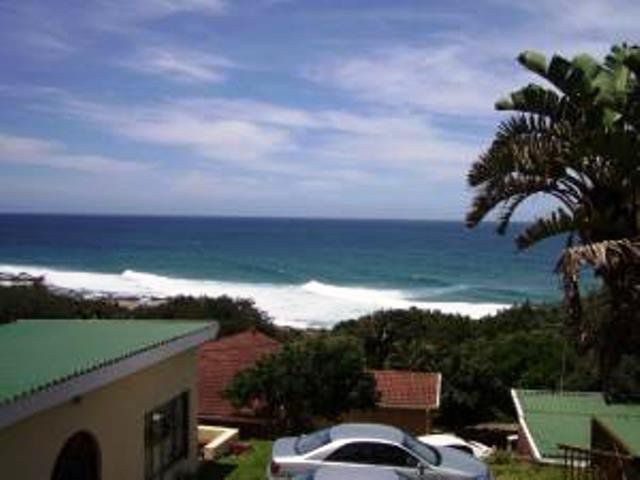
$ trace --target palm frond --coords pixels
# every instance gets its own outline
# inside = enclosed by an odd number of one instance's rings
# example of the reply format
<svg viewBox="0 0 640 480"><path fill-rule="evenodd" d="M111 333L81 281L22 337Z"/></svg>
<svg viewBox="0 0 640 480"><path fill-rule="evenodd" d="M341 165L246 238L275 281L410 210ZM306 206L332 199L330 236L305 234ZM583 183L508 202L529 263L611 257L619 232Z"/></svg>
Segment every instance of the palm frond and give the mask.
<svg viewBox="0 0 640 480"><path fill-rule="evenodd" d="M548 161L556 158L566 150L565 143L569 137L562 137L558 135L559 129L555 126L551 127L545 119L536 115L516 115L500 123L494 140L488 150L480 156L478 160L472 164L467 176L468 183L472 187L477 187L485 183L516 173L531 171L543 172L540 168L548 170L552 164Z"/></svg>
<svg viewBox="0 0 640 480"><path fill-rule="evenodd" d="M640 238L626 238L617 240L606 240L568 248L564 250L556 266L556 272L561 275L565 294L565 299L571 318L578 322L582 316L579 284L581 268L585 265L592 267L596 273L603 277L610 287L614 282L614 278L618 281L626 276L632 279L630 284L625 284L625 289L630 293L638 296L640 285ZM623 270L631 270L631 275L624 275Z"/></svg>
<svg viewBox="0 0 640 480"><path fill-rule="evenodd" d="M571 232L576 230L578 222L574 216L569 214L564 208L559 208L552 212L547 217L538 218L516 237L516 243L519 249L523 250L542 240L555 236Z"/></svg>
<svg viewBox="0 0 640 480"><path fill-rule="evenodd" d="M556 269L565 279L572 280L577 280L580 270L583 265L590 265L595 271L604 273L617 270L624 265L640 264L640 238L632 239L624 238L626 239L608 240L576 246L566 249L561 256Z"/></svg>

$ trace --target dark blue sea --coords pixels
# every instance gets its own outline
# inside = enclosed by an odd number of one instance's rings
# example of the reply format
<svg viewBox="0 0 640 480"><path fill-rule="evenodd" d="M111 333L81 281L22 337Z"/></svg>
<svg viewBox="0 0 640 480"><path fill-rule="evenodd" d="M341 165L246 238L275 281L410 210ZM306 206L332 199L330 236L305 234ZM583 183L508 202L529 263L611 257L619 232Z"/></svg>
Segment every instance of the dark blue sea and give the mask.
<svg viewBox="0 0 640 480"><path fill-rule="evenodd" d="M560 299L559 279L552 273L555 261L562 245L561 241L548 241L526 252L517 252L511 235L498 236L490 223L468 231L461 222L414 221L191 217L79 216L47 215L0 215L0 272L44 275L47 282L58 287L77 290L89 295L134 295L146 298L183 294L249 297L280 324L305 325L330 324L381 308L403 308L414 306L463 313L478 317L507 305L528 300L537 302ZM513 233L524 226L515 224Z"/></svg>

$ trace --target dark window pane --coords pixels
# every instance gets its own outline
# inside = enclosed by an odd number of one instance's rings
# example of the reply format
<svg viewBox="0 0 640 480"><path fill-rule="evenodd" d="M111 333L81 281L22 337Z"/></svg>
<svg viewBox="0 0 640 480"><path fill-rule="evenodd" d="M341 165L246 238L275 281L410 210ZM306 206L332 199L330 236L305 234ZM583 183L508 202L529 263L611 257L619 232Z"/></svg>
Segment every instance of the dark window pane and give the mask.
<svg viewBox="0 0 640 480"><path fill-rule="evenodd" d="M365 442L355 442L346 445L340 448L327 457L327 461L346 463L369 464L373 463L373 453L370 444Z"/></svg>
<svg viewBox="0 0 640 480"><path fill-rule="evenodd" d="M438 465L440 462L440 457L438 453L431 447L419 441L410 435L406 434L404 441L404 446L425 462L432 465Z"/></svg>
<svg viewBox="0 0 640 480"><path fill-rule="evenodd" d="M383 444L372 444L372 455L374 464L401 467L416 467L418 463L417 459L404 450L396 446Z"/></svg>
<svg viewBox="0 0 640 480"><path fill-rule="evenodd" d="M308 435L303 435L299 437L296 443L295 448L298 454L303 455L329 443L330 439L330 429L324 429L312 433Z"/></svg>
<svg viewBox="0 0 640 480"><path fill-rule="evenodd" d="M144 430L145 440L145 479L154 480L161 478L164 472L176 462L188 455L189 430L189 393L185 392L165 404L146 414Z"/></svg>

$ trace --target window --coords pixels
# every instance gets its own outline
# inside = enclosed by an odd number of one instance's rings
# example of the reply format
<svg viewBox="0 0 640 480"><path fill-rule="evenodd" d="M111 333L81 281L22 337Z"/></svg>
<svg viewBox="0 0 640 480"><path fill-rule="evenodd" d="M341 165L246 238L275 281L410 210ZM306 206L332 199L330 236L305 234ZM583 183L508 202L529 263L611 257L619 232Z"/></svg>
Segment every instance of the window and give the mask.
<svg viewBox="0 0 640 480"><path fill-rule="evenodd" d="M327 444L330 440L330 429L323 429L310 434L301 436L297 441L295 447L297 454L303 455L316 449Z"/></svg>
<svg viewBox="0 0 640 480"><path fill-rule="evenodd" d="M410 435L405 434L405 438L403 444L405 447L411 451L425 462L432 465L439 465L441 459L439 453L435 450L429 446L419 441Z"/></svg>
<svg viewBox="0 0 640 480"><path fill-rule="evenodd" d="M345 463L370 463L370 458L368 444L355 442L346 445L336 450L327 457L325 461Z"/></svg>
<svg viewBox="0 0 640 480"><path fill-rule="evenodd" d="M417 467L418 463L416 458L401 448L393 445L379 444L373 444L373 455L376 464L381 465L399 467L407 467L412 468Z"/></svg>
<svg viewBox="0 0 640 480"><path fill-rule="evenodd" d="M363 464L412 468L418 465L417 459L412 455L401 448L396 446L383 443L367 442L355 442L346 445L333 452L326 460L331 462Z"/></svg>
<svg viewBox="0 0 640 480"><path fill-rule="evenodd" d="M180 460L188 457L189 439L189 392L184 392L163 405L145 414L145 480L160 480L167 469Z"/></svg>

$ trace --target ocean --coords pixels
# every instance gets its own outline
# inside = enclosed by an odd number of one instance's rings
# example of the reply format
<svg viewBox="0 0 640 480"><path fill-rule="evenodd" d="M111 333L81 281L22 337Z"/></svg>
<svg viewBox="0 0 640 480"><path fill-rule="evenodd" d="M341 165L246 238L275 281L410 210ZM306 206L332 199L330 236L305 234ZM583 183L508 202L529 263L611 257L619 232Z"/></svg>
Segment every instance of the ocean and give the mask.
<svg viewBox="0 0 640 480"><path fill-rule="evenodd" d="M526 252L517 252L511 235L497 236L491 223L469 231L461 222L431 221L252 218L37 215L4 215L0 216L0 272L44 275L46 283L57 287L77 290L89 295L132 295L144 297L163 297L180 294L241 297L252 298L260 309L268 313L276 324L298 326L326 326L382 308L432 308L465 314L477 318L518 302L556 301L560 298L559 282L552 269L562 244L560 240L548 241ZM523 226L515 225L514 232Z"/></svg>

